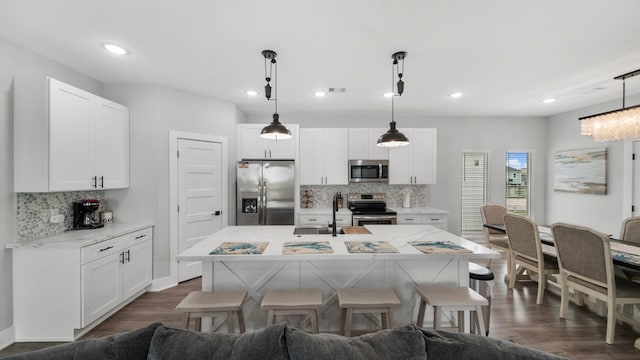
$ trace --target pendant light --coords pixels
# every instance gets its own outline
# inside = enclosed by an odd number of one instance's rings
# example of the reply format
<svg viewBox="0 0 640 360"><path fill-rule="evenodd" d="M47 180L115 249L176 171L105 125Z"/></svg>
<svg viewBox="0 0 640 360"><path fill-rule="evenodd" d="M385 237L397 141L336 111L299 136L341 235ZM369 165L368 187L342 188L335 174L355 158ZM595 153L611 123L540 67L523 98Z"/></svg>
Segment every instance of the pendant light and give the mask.
<svg viewBox="0 0 640 360"><path fill-rule="evenodd" d="M623 80L622 108L615 110L579 118L581 126L581 135L590 135L597 142L634 138L640 137L640 105L626 107L625 100L625 80L640 74L640 69L615 77L614 80Z"/></svg>
<svg viewBox="0 0 640 360"><path fill-rule="evenodd" d="M262 52L265 62L265 79L267 83L264 88L265 90L265 96L269 102L271 99L271 92L272 88L270 84L272 77L271 77L273 68L275 67L275 76L274 81L275 93L275 97L273 100L275 103L275 111L273 115L273 121L261 130L260 136L263 138L275 140L282 140L291 139L292 136L290 131L285 126L279 122L279 115L277 112L277 102L278 98L277 87L277 61L276 63L277 52L270 50L263 50Z"/></svg>
<svg viewBox="0 0 640 360"><path fill-rule="evenodd" d="M399 147L409 145L409 139L402 133L396 129L396 123L394 119L394 97L403 95L404 89L403 73L404 71L404 60L407 56L407 52L401 51L393 54L392 57L393 61L392 66L392 90L393 94L391 98L392 105L391 110L391 116L390 129L379 137L377 141L377 146L388 148L390 149ZM395 83L395 76L397 72L399 82ZM403 62L401 67L398 62Z"/></svg>

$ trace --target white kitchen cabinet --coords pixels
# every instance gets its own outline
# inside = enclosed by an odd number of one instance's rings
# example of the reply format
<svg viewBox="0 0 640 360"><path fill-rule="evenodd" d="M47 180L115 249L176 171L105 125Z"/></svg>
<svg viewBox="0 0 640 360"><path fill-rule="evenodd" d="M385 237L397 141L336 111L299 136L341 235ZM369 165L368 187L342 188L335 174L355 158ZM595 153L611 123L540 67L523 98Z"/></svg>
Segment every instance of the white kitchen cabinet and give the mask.
<svg viewBox="0 0 640 360"><path fill-rule="evenodd" d="M101 229L70 231L52 237L49 243L45 240L37 246L13 246L14 322L16 341L72 341L79 337L100 321L143 293L152 281L152 226L131 226L124 224L113 224ZM92 232L96 238L108 238L96 243L92 239ZM83 247L82 242L89 242Z"/></svg>
<svg viewBox="0 0 640 360"><path fill-rule="evenodd" d="M302 128L300 131L300 184L305 185L348 185L348 130L345 128Z"/></svg>
<svg viewBox="0 0 640 360"><path fill-rule="evenodd" d="M284 124L292 132L292 138L285 140L273 140L260 137L260 132L267 124L238 124L238 160L265 159L283 159L288 160L295 159L295 155L298 129L298 124Z"/></svg>
<svg viewBox="0 0 640 360"><path fill-rule="evenodd" d="M86 326L111 310L124 300L129 298L142 290L152 282L152 241L151 228L118 237L105 244L99 243L91 247L104 252L103 256L82 265L82 327Z"/></svg>
<svg viewBox="0 0 640 360"><path fill-rule="evenodd" d="M387 131L387 129L381 128L348 128L349 136L349 160L365 160L369 159L376 160L385 160L389 158L389 151L385 148L377 146L377 140L381 135Z"/></svg>
<svg viewBox="0 0 640 360"><path fill-rule="evenodd" d="M441 229L447 231L448 221L448 216L439 214L438 215L418 214L406 214L400 215L400 213L397 217L397 224L401 225L404 224L427 224Z"/></svg>
<svg viewBox="0 0 640 360"><path fill-rule="evenodd" d="M410 145L394 149L389 151L389 184L435 184L437 181L437 129L431 128L414 128L401 130L410 140Z"/></svg>
<svg viewBox="0 0 640 360"><path fill-rule="evenodd" d="M15 82L14 101L14 190L18 192L78 191L83 190L126 188L129 184L129 112L128 108L62 82L51 78L30 79L17 77Z"/></svg>
<svg viewBox="0 0 640 360"><path fill-rule="evenodd" d="M303 227L307 226L316 227L325 227L332 223L332 214L320 213L316 214L301 214L299 217L299 226ZM337 226L352 226L352 215L343 213L342 214L338 213L336 216L336 222Z"/></svg>

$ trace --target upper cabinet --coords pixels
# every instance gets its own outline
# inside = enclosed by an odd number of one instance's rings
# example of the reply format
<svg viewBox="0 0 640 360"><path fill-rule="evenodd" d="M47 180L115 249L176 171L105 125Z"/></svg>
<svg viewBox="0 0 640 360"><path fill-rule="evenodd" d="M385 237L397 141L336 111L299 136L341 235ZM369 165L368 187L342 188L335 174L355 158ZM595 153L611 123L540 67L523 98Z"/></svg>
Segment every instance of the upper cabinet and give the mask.
<svg viewBox="0 0 640 360"><path fill-rule="evenodd" d="M348 130L345 128L302 128L300 131L300 184L305 185L348 185Z"/></svg>
<svg viewBox="0 0 640 360"><path fill-rule="evenodd" d="M263 159L281 159L288 160L295 159L296 138L298 131L298 124L284 124L292 133L292 139L284 140L271 140L260 137L260 131L268 124L239 124L237 128L238 130L238 160Z"/></svg>
<svg viewBox="0 0 640 360"><path fill-rule="evenodd" d="M405 134L410 140L410 145L394 149L389 151L389 184L436 184L437 180L437 129L431 128L416 128L410 129L404 128L399 130Z"/></svg>
<svg viewBox="0 0 640 360"><path fill-rule="evenodd" d="M38 192L71 191L125 188L129 186L129 111L126 107L54 79L17 79L15 83L14 132L14 187L16 192Z"/></svg>
<svg viewBox="0 0 640 360"><path fill-rule="evenodd" d="M377 146L377 140L381 135L387 131L387 129L379 128L348 128L349 137L348 141L349 145L349 160L360 160L373 159L371 160L389 159L389 152L387 149Z"/></svg>

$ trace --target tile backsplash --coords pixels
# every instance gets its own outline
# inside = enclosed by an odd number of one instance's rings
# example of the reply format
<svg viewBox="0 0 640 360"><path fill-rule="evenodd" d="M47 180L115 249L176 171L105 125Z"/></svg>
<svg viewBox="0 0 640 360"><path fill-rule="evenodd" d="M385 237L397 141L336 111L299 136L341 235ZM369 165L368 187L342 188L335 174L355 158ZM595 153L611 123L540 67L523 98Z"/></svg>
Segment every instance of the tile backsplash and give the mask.
<svg viewBox="0 0 640 360"><path fill-rule="evenodd" d="M51 236L63 232L72 228L73 220L72 202L84 199L98 199L102 201L101 206L99 210L103 210L105 194L104 191L85 191L81 192L30 193L17 193L17 240L21 241ZM65 216L64 222L57 224L50 223L49 219L52 214L52 210L55 214L61 214Z"/></svg>
<svg viewBox="0 0 640 360"><path fill-rule="evenodd" d="M410 201L411 207L423 207L428 205L427 190L428 185L396 185L373 183L364 183L360 184L340 185L318 185L314 186L300 185L300 191L311 190L313 193L313 208L324 208L331 207L331 203L334 193L341 192L345 202L344 206L346 207L346 193L385 193L387 198L386 202L388 207L395 208L402 208L403 194L407 192L410 193Z"/></svg>

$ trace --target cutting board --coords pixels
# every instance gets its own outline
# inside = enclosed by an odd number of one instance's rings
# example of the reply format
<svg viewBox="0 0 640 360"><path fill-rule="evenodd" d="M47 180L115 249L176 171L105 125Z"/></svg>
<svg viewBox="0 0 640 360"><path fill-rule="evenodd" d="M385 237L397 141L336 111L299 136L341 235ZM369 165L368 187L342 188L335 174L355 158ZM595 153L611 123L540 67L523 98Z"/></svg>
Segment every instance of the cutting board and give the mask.
<svg viewBox="0 0 640 360"><path fill-rule="evenodd" d="M370 234L370 233L365 227L361 226L346 226L348 227L343 227L342 229L345 234Z"/></svg>

